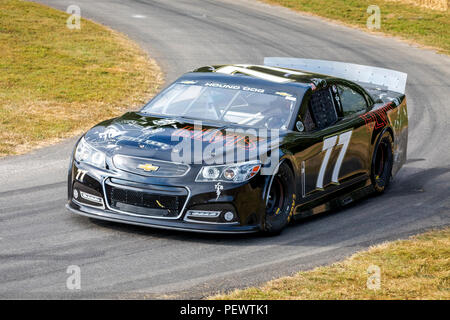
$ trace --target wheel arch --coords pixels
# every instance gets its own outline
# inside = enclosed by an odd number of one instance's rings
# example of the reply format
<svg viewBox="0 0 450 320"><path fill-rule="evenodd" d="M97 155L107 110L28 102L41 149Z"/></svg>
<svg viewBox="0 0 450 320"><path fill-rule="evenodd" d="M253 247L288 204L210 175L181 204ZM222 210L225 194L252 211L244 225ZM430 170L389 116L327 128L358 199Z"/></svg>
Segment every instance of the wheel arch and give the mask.
<svg viewBox="0 0 450 320"><path fill-rule="evenodd" d="M378 145L383 135L387 132L388 132L391 137L393 142L394 142L394 134L392 129L390 126L386 126L379 134L375 135L374 134L373 142L371 146L370 157L370 164L372 164L372 161L376 151Z"/></svg>
<svg viewBox="0 0 450 320"><path fill-rule="evenodd" d="M382 136L387 132L389 133L391 137L393 142L395 141L394 133L393 129L389 126L385 126L378 134L375 134L373 131L371 144L369 147L370 154L369 152L370 164L372 161L372 159L375 152L378 144Z"/></svg>
<svg viewBox="0 0 450 320"><path fill-rule="evenodd" d="M375 143L374 144L370 162L370 178L371 182L374 187L374 188L378 193L382 193L383 192L385 187L389 186L389 182L392 177L392 168L394 156L394 140L393 136L392 129L388 127L385 127L380 133L377 138ZM376 158L378 150L380 144L383 139L383 137L390 137L391 141L391 157L389 177L383 186L383 189L378 190L376 186L375 185L374 174L373 169L376 163Z"/></svg>
<svg viewBox="0 0 450 320"><path fill-rule="evenodd" d="M297 176L296 171L294 165L292 161L289 157L283 157L278 163L276 167L270 176L267 180L265 184L262 196L262 200L265 204L267 203L267 199L268 193L272 184L272 182L280 166L285 163L289 167L292 172L294 176L294 179L297 180ZM297 196L297 187L294 183L294 187L295 193Z"/></svg>

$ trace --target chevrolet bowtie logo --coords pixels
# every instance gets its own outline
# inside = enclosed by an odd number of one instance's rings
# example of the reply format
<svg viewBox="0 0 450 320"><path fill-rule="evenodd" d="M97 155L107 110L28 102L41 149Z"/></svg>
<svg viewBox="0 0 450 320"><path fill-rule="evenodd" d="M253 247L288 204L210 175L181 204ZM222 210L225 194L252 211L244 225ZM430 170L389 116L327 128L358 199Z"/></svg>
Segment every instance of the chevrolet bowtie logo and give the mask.
<svg viewBox="0 0 450 320"><path fill-rule="evenodd" d="M147 172L153 172L158 170L160 168L157 166L155 166L151 164L140 164L138 167L138 169L141 169Z"/></svg>

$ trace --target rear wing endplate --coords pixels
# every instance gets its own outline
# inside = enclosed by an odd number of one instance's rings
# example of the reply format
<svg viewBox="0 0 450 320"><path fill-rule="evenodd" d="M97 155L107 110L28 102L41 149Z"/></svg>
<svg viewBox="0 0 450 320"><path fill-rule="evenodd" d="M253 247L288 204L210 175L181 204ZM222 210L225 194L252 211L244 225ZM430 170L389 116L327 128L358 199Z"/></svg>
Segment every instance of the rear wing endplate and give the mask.
<svg viewBox="0 0 450 320"><path fill-rule="evenodd" d="M356 64L324 60L320 60L297 58L271 57L266 57L264 60L264 65L268 66L292 69L336 77L364 84L368 84L377 86L381 89L389 90L403 94L405 93L407 74L405 73L393 70L375 67Z"/></svg>

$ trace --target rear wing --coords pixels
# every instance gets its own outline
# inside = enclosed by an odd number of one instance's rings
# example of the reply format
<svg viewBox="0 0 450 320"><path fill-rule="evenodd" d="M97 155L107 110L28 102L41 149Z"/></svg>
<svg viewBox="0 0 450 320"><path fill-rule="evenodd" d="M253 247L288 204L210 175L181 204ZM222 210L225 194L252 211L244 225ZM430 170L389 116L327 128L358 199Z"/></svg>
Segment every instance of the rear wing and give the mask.
<svg viewBox="0 0 450 320"><path fill-rule="evenodd" d="M407 74L399 71L375 67L356 64L332 61L297 58L271 57L266 57L264 60L264 65L274 67L286 68L332 76L364 84L374 85L378 87L382 90L388 90L403 94L405 93Z"/></svg>

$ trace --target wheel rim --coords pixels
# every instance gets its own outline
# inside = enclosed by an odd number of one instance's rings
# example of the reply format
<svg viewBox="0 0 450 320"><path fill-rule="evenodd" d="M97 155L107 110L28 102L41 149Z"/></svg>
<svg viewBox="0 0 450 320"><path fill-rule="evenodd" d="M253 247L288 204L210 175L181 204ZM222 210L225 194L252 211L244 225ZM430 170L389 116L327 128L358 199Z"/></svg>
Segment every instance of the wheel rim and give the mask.
<svg viewBox="0 0 450 320"><path fill-rule="evenodd" d="M381 142L379 146L376 154L374 171L375 175L375 179L380 186L384 185L387 173L388 167L387 161L389 160L388 157L389 147L387 143L383 141L384 142Z"/></svg>
<svg viewBox="0 0 450 320"><path fill-rule="evenodd" d="M269 192L267 206L267 214L271 215L275 215L279 214L285 202L285 187L281 179L277 176L275 176L270 190Z"/></svg>

